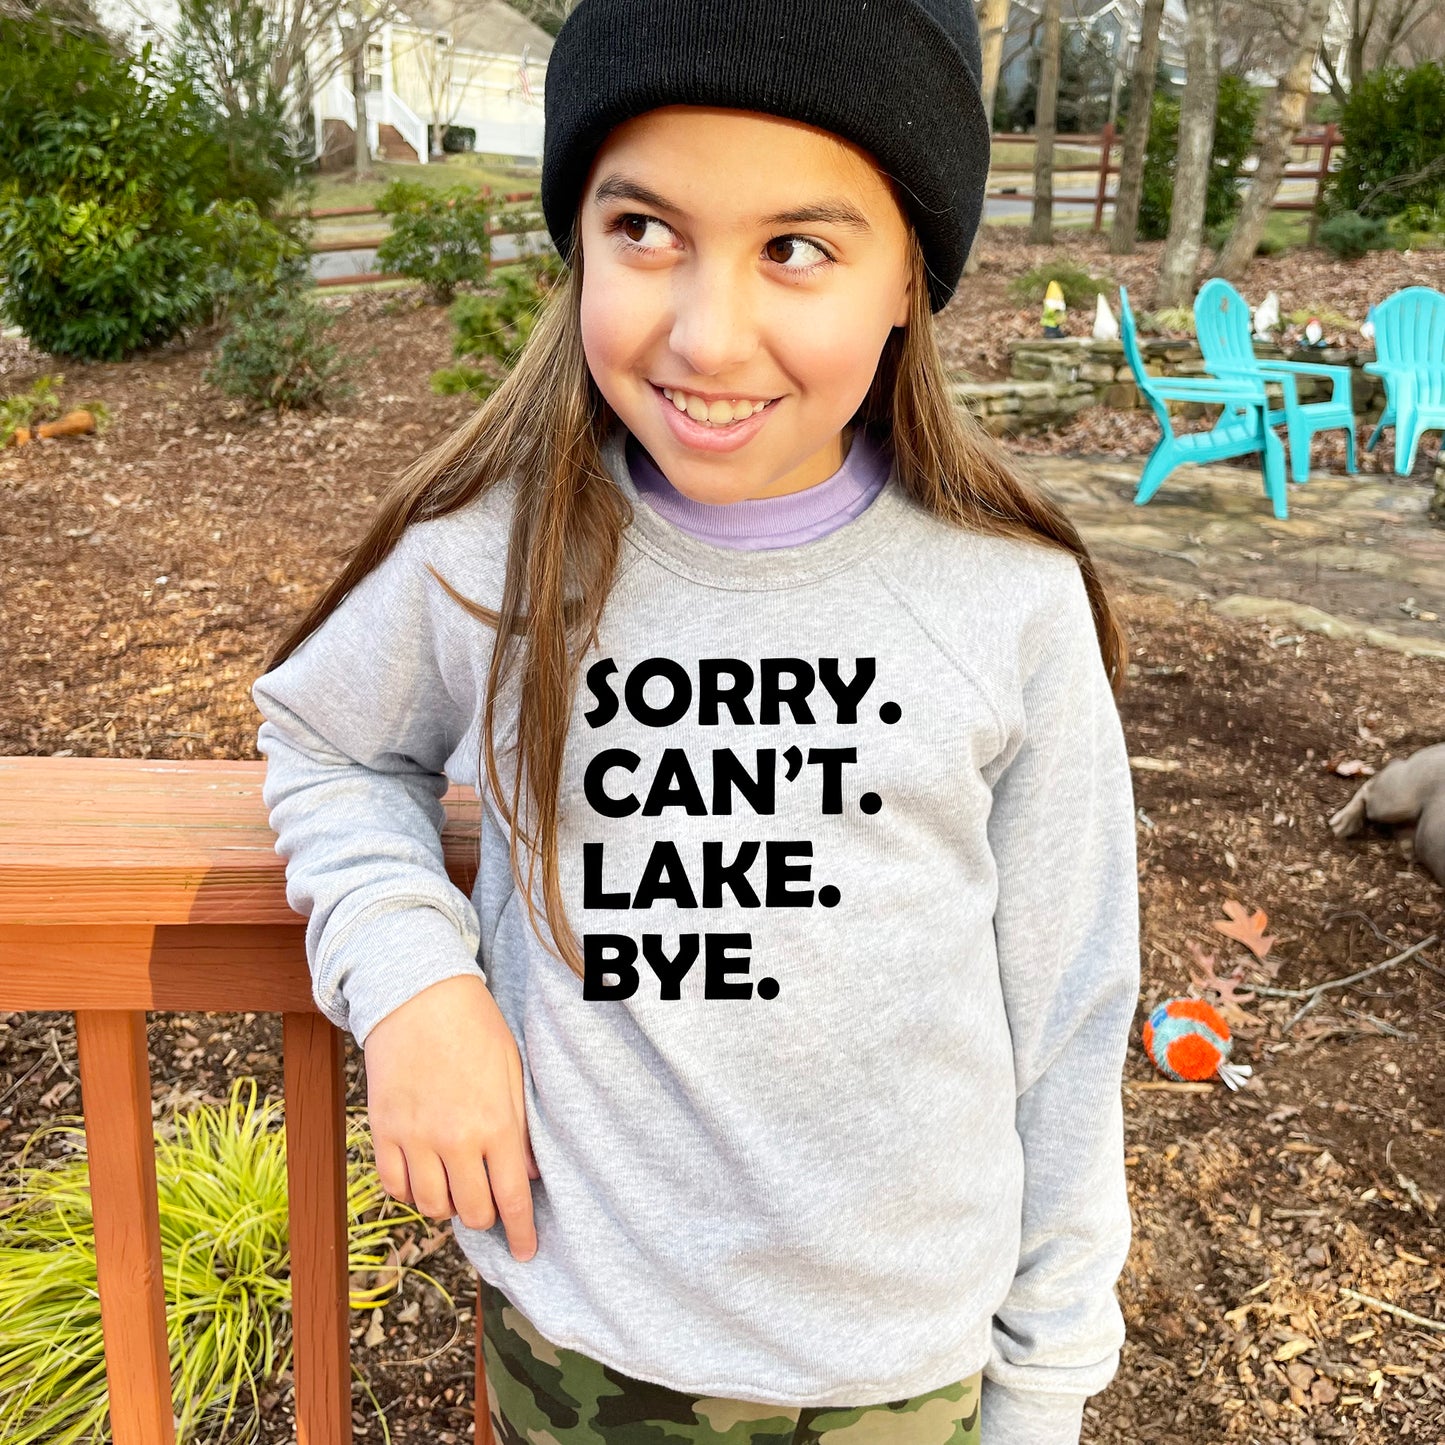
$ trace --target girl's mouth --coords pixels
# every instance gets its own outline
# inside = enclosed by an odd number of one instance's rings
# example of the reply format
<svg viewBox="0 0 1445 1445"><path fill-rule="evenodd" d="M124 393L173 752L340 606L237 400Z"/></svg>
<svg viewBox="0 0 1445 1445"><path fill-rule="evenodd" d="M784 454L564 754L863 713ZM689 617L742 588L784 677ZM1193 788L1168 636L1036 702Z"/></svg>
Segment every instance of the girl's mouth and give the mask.
<svg viewBox="0 0 1445 1445"><path fill-rule="evenodd" d="M679 407L661 386L650 383L674 436L683 445L695 450L709 452L730 452L743 446L762 429L783 398L775 398L743 418L717 423L697 420Z"/></svg>

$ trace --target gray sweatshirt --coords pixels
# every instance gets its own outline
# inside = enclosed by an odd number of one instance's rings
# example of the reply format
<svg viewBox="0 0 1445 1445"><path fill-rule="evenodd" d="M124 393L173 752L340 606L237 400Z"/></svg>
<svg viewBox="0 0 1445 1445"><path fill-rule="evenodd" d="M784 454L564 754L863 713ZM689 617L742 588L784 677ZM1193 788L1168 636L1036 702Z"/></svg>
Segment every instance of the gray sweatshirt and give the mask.
<svg viewBox="0 0 1445 1445"><path fill-rule="evenodd" d="M1133 800L1126 750L1076 561L1040 544L986 537L933 520L890 478L870 506L844 527L798 546L743 552L698 541L639 501L618 428L603 456L635 511L597 642L582 664L564 761L559 824L560 882L588 962L586 983L540 946L510 872L506 837L478 766L482 690L494 635L455 605L426 568L493 608L500 599L512 492L505 482L450 516L416 524L292 657L254 683L269 813L305 938L318 1008L359 1042L390 1012L433 983L464 973L484 978L514 1034L523 1065L539 1251L526 1263L511 1256L504 1230L452 1226L467 1257L553 1342L684 1393L798 1406L895 1402L983 1370L983 1445L1077 1445L1084 1401L1115 1376L1125 1327L1113 1288L1130 1244L1120 1079L1138 991L1138 907ZM470 898L449 881L440 847L441 797L453 781L482 793L479 874ZM499 769L511 797L516 680L498 700Z"/></svg>

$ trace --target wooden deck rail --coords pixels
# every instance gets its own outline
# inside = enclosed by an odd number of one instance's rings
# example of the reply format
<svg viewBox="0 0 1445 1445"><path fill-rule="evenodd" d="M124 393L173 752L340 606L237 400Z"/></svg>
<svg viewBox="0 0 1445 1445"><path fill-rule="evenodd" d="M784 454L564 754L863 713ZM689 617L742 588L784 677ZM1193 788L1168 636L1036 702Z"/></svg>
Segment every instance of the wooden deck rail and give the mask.
<svg viewBox="0 0 1445 1445"><path fill-rule="evenodd" d="M265 762L0 757L0 1010L67 1010L75 1014L113 1441L118 1445L175 1445L159 1226L146 1023L147 1010L280 1012L283 1024L297 1445L350 1445L351 1429L343 1036L315 1007L304 947L305 923L285 901L285 871L261 796ZM451 788L443 839L450 876L467 891L475 878L479 805L473 789ZM483 1363L480 1278L475 1307L475 1441L492 1442Z"/></svg>

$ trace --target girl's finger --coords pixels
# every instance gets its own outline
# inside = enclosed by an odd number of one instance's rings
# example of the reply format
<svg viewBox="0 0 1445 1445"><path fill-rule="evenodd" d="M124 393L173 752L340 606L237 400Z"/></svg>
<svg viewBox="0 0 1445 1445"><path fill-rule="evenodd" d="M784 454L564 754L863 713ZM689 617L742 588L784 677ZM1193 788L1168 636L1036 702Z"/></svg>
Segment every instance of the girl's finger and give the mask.
<svg viewBox="0 0 1445 1445"><path fill-rule="evenodd" d="M496 1212L482 1154L479 1150L465 1155L449 1154L442 1159L456 1213L464 1225L474 1230L488 1230L496 1224Z"/></svg>
<svg viewBox="0 0 1445 1445"><path fill-rule="evenodd" d="M428 1150L417 1150L407 1156L407 1165L414 1206L421 1214L436 1220L450 1219L456 1212L449 1190L447 1175L439 1156Z"/></svg>
<svg viewBox="0 0 1445 1445"><path fill-rule="evenodd" d="M511 1092L511 1099L523 1148L528 1176L533 1179L540 1179L540 1171L536 1163L532 1150L525 1106L525 1100L519 1082L515 1082Z"/></svg>
<svg viewBox="0 0 1445 1445"><path fill-rule="evenodd" d="M504 1141L486 1155L486 1165L495 1205L505 1227L509 1245L514 1256L521 1261L530 1260L537 1250L531 1191L523 1152L514 1136L512 1140Z"/></svg>
<svg viewBox="0 0 1445 1445"><path fill-rule="evenodd" d="M405 1155L398 1145L388 1142L374 1141L374 1148L377 1173L383 1188L389 1196L404 1204L414 1204L410 1194L409 1177Z"/></svg>

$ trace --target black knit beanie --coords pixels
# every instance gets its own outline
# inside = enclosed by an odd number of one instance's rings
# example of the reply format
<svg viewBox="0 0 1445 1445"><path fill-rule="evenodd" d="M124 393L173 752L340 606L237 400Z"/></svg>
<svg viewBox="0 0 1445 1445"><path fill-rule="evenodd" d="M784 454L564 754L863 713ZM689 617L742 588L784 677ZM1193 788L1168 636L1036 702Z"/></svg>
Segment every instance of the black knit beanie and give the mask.
<svg viewBox="0 0 1445 1445"><path fill-rule="evenodd" d="M563 258L569 260L573 223L589 168L608 132L625 120L665 105L690 104L753 110L788 117L828 130L866 149L898 184L928 265L931 310L940 311L954 293L980 219L989 165L989 126L980 97L980 42L971 0L669 0L581 0L557 35L546 73L542 204L549 231Z"/></svg>

